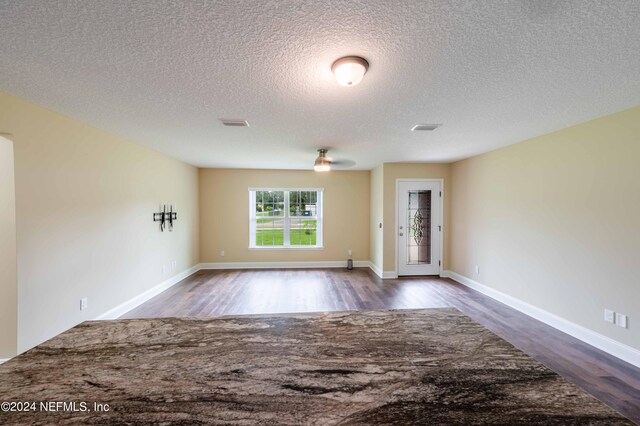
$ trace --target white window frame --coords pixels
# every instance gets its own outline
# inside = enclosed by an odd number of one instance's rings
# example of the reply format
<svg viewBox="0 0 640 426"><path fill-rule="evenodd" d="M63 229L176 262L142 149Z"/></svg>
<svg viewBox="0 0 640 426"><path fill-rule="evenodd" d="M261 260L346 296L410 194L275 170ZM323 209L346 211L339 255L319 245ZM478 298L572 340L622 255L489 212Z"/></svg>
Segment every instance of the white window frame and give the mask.
<svg viewBox="0 0 640 426"><path fill-rule="evenodd" d="M249 187L249 249L262 250L286 250L290 249L299 250L310 250L323 249L323 188L259 188ZM256 246L256 240L257 216L255 211L256 195L258 191L284 191L284 237L282 246ZM316 245L290 245L290 222L292 218L307 218L316 220ZM293 191L317 192L316 216L290 216L289 193Z"/></svg>

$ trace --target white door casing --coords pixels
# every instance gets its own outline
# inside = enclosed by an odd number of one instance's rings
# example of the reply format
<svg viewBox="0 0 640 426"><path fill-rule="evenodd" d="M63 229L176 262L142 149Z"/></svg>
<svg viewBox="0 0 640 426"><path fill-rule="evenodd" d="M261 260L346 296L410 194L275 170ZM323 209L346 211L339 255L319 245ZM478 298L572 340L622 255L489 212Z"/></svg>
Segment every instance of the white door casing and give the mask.
<svg viewBox="0 0 640 426"><path fill-rule="evenodd" d="M396 246L397 270L399 276L416 275L437 275L441 274L442 228L442 180L418 179L398 179L396 185L396 198L397 202L396 211L397 226L396 233L397 242Z"/></svg>

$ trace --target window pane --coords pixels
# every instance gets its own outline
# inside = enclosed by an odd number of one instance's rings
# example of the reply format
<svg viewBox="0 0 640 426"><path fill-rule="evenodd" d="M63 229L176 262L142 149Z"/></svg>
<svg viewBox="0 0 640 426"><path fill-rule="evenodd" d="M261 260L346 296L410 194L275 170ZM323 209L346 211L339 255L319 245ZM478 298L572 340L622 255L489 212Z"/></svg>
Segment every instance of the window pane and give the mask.
<svg viewBox="0 0 640 426"><path fill-rule="evenodd" d="M282 246L284 239L284 230L282 229L264 228L266 229L256 229L256 246Z"/></svg>
<svg viewBox="0 0 640 426"><path fill-rule="evenodd" d="M316 191L291 191L289 199L290 201L289 211L291 216L316 216L317 212L317 195Z"/></svg>
<svg viewBox="0 0 640 426"><path fill-rule="evenodd" d="M256 219L256 246L283 246L284 237L284 219L281 217L270 215L271 212L267 212L265 215Z"/></svg>
<svg viewBox="0 0 640 426"><path fill-rule="evenodd" d="M256 234L255 236L256 246L282 246L284 241L284 191L256 191Z"/></svg>
<svg viewBox="0 0 640 426"><path fill-rule="evenodd" d="M275 216L284 217L284 202L277 202L273 204L273 209L271 213L272 216Z"/></svg>
<svg viewBox="0 0 640 426"><path fill-rule="evenodd" d="M256 191L256 217L265 217L284 216L284 191Z"/></svg>
<svg viewBox="0 0 640 426"><path fill-rule="evenodd" d="M315 246L316 244L316 232L317 224L315 219L291 219L290 226L290 245Z"/></svg>

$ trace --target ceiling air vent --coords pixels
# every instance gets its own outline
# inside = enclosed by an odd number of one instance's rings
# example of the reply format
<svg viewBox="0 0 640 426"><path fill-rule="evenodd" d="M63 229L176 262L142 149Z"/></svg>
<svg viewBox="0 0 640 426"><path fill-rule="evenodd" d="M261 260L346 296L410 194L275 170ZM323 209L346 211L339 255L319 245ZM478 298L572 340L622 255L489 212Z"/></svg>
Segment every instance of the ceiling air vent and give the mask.
<svg viewBox="0 0 640 426"><path fill-rule="evenodd" d="M411 128L411 131L432 131L436 129L442 125L440 124L417 124Z"/></svg>
<svg viewBox="0 0 640 426"><path fill-rule="evenodd" d="M249 127L249 124L247 120L233 119L220 119L224 126L237 127Z"/></svg>

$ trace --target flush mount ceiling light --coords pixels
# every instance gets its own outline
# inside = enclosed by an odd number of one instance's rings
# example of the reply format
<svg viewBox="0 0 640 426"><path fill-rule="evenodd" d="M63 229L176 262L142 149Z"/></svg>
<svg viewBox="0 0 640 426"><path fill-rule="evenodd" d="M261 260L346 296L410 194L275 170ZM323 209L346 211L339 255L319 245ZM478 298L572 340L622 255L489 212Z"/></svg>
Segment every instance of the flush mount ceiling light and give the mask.
<svg viewBox="0 0 640 426"><path fill-rule="evenodd" d="M326 157L327 149L318 149L319 154L314 164L314 170L319 172L330 171L331 167L331 161Z"/></svg>
<svg viewBox="0 0 640 426"><path fill-rule="evenodd" d="M353 56L347 56L339 59L334 62L331 68L335 76L336 80L340 85L348 87L357 85L363 78L368 69L369 65L368 61L361 57Z"/></svg>

